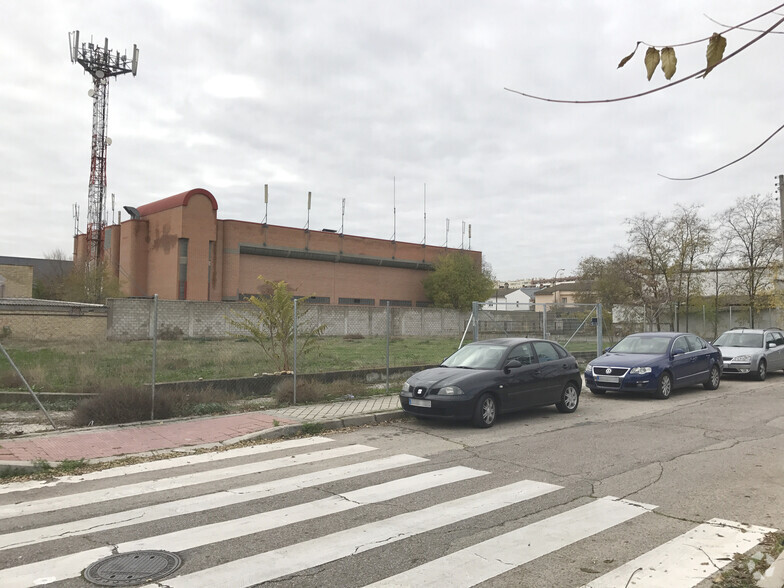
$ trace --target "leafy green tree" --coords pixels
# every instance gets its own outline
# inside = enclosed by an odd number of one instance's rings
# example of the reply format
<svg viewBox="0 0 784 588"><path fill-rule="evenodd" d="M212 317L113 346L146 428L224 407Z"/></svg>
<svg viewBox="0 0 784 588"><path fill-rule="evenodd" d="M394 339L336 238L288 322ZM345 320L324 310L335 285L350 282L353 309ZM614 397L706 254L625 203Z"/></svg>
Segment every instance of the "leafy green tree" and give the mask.
<svg viewBox="0 0 784 588"><path fill-rule="evenodd" d="M468 254L457 252L453 252L438 258L434 264L435 268L433 272L425 278L423 285L427 296L437 307L452 308L462 310L470 310L473 301L483 301L489 298L495 291L492 276L492 269L486 263L480 269Z"/></svg>
<svg viewBox="0 0 784 588"><path fill-rule="evenodd" d="M294 296L284 281L275 282L258 277L272 293L266 295L252 296L249 301L253 307L252 314L234 312L235 318L230 318L229 323L248 334L260 346L264 353L272 362L278 371L288 371L292 369L294 353ZM325 331L326 325L313 325L304 319L311 309L307 302L307 298L299 298L297 302L297 356L302 356L312 351L317 342L317 338Z"/></svg>

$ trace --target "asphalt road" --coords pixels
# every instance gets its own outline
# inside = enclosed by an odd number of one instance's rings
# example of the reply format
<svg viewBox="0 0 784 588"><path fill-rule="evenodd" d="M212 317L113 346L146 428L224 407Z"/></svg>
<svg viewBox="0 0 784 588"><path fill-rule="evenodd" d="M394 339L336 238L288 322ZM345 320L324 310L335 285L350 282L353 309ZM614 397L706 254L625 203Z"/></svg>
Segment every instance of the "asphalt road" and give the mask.
<svg viewBox="0 0 784 588"><path fill-rule="evenodd" d="M14 586L49 578L54 586L89 586L78 574L85 566L117 550L166 549L182 557L183 566L160 586L250 586L265 582L279 586L363 586L391 578L390 585L441 585L445 577L454 585L505 586L661 586L641 581L645 573L666 573L668 587L710 586L710 580L681 579L672 553L656 564L634 560L716 519L765 528L784 529L784 374L771 374L765 383L726 379L716 392L697 387L675 392L666 402L633 395L594 396L584 390L577 413L563 416L553 406L503 417L489 430L474 429L460 423L409 420L332 434L301 447L267 446L266 453L238 453L164 470L131 470L42 487L9 485L0 491L0 586ZM725 563L699 536L689 544L703 578ZM599 579L631 561L631 568L604 584ZM739 533L745 550L754 548L754 532ZM731 527L718 527L722 541L734 533ZM355 467L372 467L374 471L346 474ZM571 536L595 524L598 529Z"/></svg>

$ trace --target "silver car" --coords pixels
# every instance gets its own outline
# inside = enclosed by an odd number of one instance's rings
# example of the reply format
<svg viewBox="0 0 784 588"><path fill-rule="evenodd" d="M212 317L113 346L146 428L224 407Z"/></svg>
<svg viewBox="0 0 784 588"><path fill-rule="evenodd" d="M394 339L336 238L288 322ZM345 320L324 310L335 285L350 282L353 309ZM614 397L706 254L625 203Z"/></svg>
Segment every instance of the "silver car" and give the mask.
<svg viewBox="0 0 784 588"><path fill-rule="evenodd" d="M784 370L784 332L779 329L758 329L736 328L723 333L713 344L721 350L723 361L723 371L725 375L740 374L749 374L759 381L765 380L768 370Z"/></svg>

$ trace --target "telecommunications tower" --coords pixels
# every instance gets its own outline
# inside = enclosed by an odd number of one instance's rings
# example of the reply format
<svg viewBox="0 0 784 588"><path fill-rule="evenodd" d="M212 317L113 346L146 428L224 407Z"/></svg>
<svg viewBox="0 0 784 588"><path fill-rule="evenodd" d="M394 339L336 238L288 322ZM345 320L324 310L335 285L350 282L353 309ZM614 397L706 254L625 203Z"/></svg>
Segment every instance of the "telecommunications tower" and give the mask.
<svg viewBox="0 0 784 588"><path fill-rule="evenodd" d="M135 44L131 58L109 49L108 38L102 48L92 42L80 43L78 30L69 34L69 44L71 61L82 66L93 78L93 87L87 93L93 100L91 169L88 196L87 232L88 252L88 262L92 263L101 259L103 230L106 223L106 169L107 147L112 142L106 135L109 79L122 74L131 73L136 76L138 63L139 51Z"/></svg>

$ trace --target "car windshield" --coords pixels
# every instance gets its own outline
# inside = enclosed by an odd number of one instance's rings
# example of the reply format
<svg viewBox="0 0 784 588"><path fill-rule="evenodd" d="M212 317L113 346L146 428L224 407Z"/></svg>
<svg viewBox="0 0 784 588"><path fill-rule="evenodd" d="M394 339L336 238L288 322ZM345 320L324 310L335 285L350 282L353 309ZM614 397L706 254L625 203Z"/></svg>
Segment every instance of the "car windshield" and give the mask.
<svg viewBox="0 0 784 588"><path fill-rule="evenodd" d="M670 341L670 337L644 336L628 336L622 340L611 349L612 352L623 353L646 354L662 354L666 352Z"/></svg>
<svg viewBox="0 0 784 588"><path fill-rule="evenodd" d="M442 365L448 367L456 367L476 369L493 369L497 367L507 348L504 346L484 344L469 344L456 352L445 360Z"/></svg>
<svg viewBox="0 0 784 588"><path fill-rule="evenodd" d="M715 341L715 345L721 346L732 347L763 348L763 335L758 333L725 332Z"/></svg>

